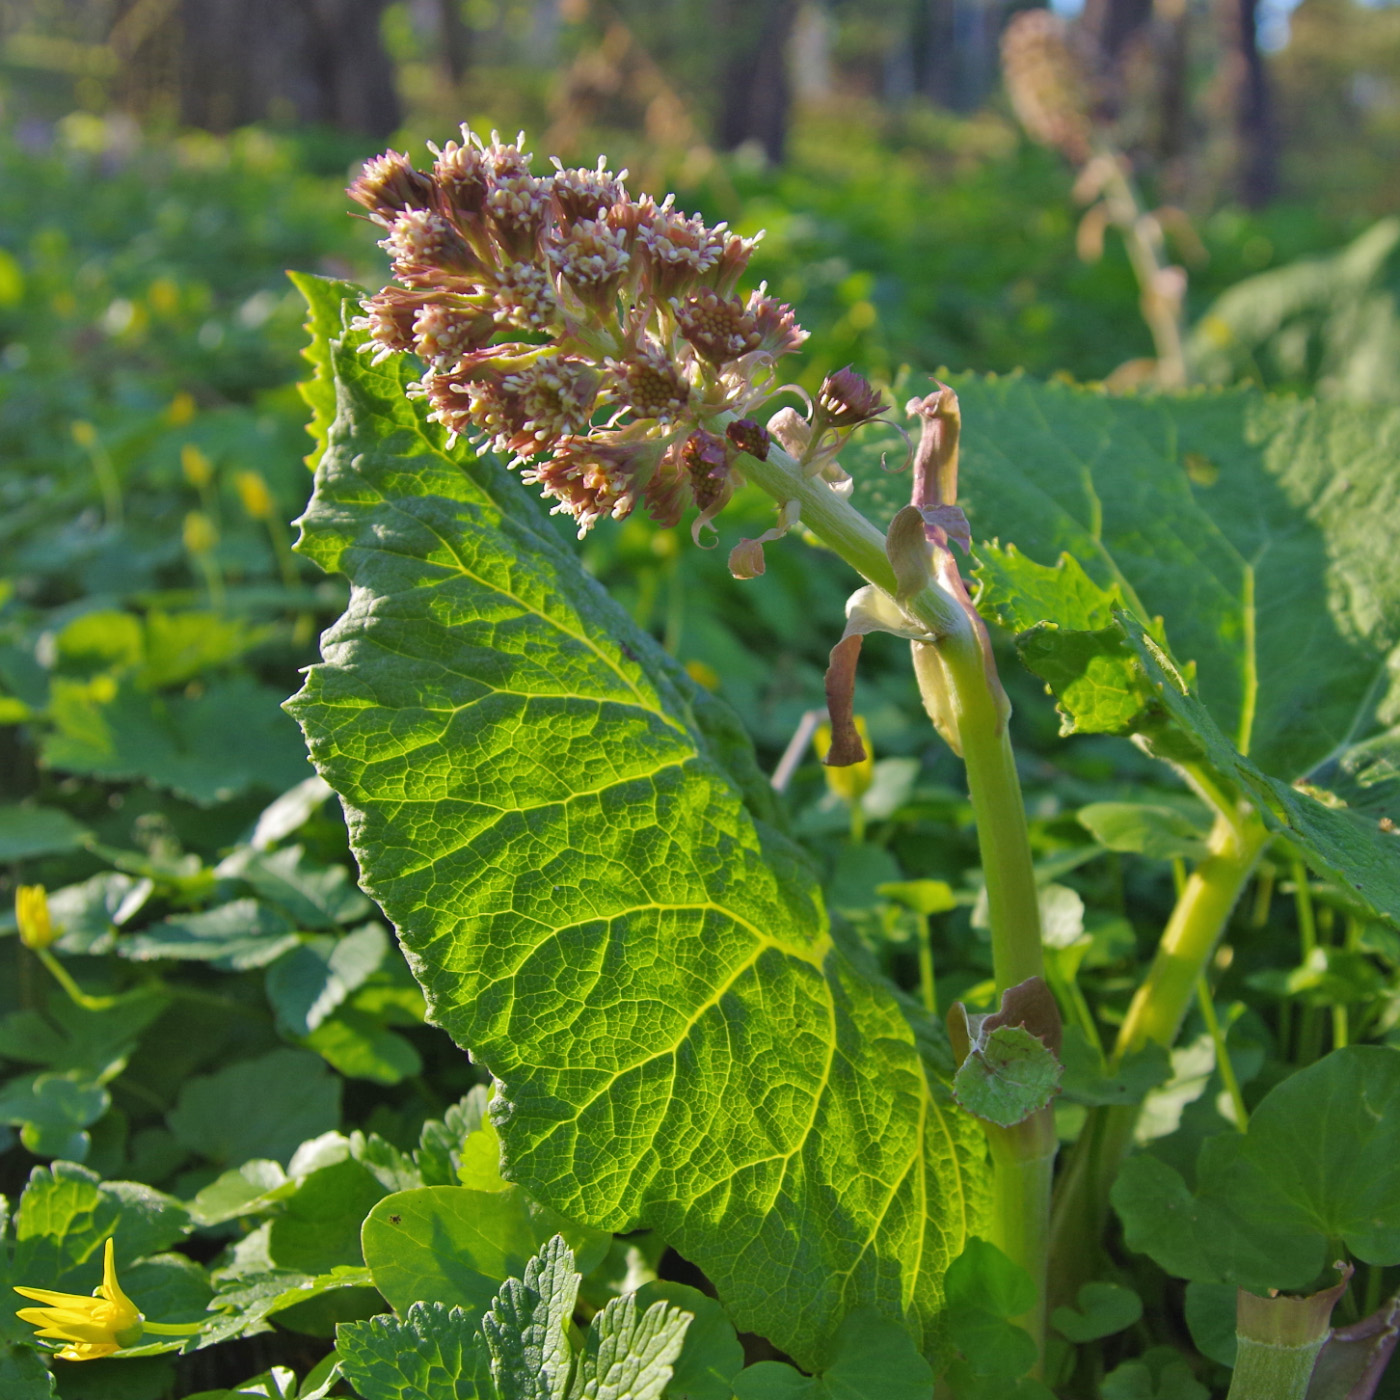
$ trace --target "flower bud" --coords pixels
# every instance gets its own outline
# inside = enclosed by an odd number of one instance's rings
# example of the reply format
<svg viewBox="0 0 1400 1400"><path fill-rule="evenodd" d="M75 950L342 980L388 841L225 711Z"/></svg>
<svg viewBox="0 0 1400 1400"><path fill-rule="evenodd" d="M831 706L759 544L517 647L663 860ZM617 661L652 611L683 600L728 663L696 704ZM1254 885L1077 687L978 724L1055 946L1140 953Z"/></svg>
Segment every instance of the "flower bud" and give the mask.
<svg viewBox="0 0 1400 1400"><path fill-rule="evenodd" d="M549 182L522 171L493 180L486 201L486 209L494 232L501 248L511 258L527 258L532 256L549 211Z"/></svg>
<svg viewBox="0 0 1400 1400"><path fill-rule="evenodd" d="M47 948L54 940L58 933L53 927L45 887L41 885L20 885L16 892L16 920L20 939L24 946L36 951Z"/></svg>
<svg viewBox="0 0 1400 1400"><path fill-rule="evenodd" d="M771 440L769 431L751 419L744 418L733 421L726 426L726 436L735 448L752 456L761 461L767 459Z"/></svg>
<svg viewBox="0 0 1400 1400"><path fill-rule="evenodd" d="M685 216L674 210L669 196L662 206L652 208L639 226L638 241L649 275L652 293L660 300L667 300L699 282L703 276L717 266L725 249L725 223L708 228L699 216Z"/></svg>
<svg viewBox="0 0 1400 1400"><path fill-rule="evenodd" d="M234 484L245 512L252 518L262 520L270 519L275 514L275 505L271 494L264 478L257 471L245 470L235 474Z"/></svg>
<svg viewBox="0 0 1400 1400"><path fill-rule="evenodd" d="M647 339L636 353L616 365L615 369L619 382L619 396L638 418L654 419L667 424L684 414L689 406L691 389L679 368L659 343Z"/></svg>
<svg viewBox="0 0 1400 1400"><path fill-rule="evenodd" d="M196 444L187 443L182 446L180 456L182 472L190 485L201 490L208 486L213 478L214 472L212 462Z"/></svg>
<svg viewBox="0 0 1400 1400"><path fill-rule="evenodd" d="M431 210L409 209L398 215L391 227L389 236L379 244L393 257L396 275L409 286L433 286L444 280L442 276L467 276L479 270L481 264L460 233L448 219Z"/></svg>
<svg viewBox="0 0 1400 1400"><path fill-rule="evenodd" d="M880 395L863 376L849 366L827 377L820 388L817 401L819 416L826 427L853 427L879 416L884 410Z"/></svg>
<svg viewBox="0 0 1400 1400"><path fill-rule="evenodd" d="M724 439L703 429L698 429L687 437L682 449L682 461L690 477L697 505L704 513L729 485L728 452Z"/></svg>
<svg viewBox="0 0 1400 1400"><path fill-rule="evenodd" d="M389 151L366 162L359 176L346 191L350 197L369 211L371 217L386 227L391 227L399 213L412 209L427 210L436 203L436 189L433 179L414 168L407 155Z"/></svg>
<svg viewBox="0 0 1400 1400"><path fill-rule="evenodd" d="M552 193L561 218L566 225L583 220L597 220L601 214L627 197L622 182L626 177L627 170L616 176L605 168L605 158L600 157L596 169L565 169L556 157L552 160L557 172L552 183Z"/></svg>
<svg viewBox="0 0 1400 1400"><path fill-rule="evenodd" d="M194 555L203 555L212 552L216 545L218 536L213 524L207 515L199 511L192 511L187 514L184 521L182 534L184 546L188 552Z"/></svg>
<svg viewBox="0 0 1400 1400"><path fill-rule="evenodd" d="M434 172L439 194L439 209L453 219L470 221L480 216L484 209L489 186L489 173L479 149L470 143L463 145L450 141L440 150L431 146L436 156Z"/></svg>
<svg viewBox="0 0 1400 1400"><path fill-rule="evenodd" d="M795 351L808 339L808 333L795 323L795 315L791 307L773 300L761 289L751 294L746 305L746 312L752 320L758 335L758 348L774 359Z"/></svg>
<svg viewBox="0 0 1400 1400"><path fill-rule="evenodd" d="M628 268L631 259L625 234L601 221L582 219L575 222L561 238L548 249L547 256L568 285L587 303L603 309L608 306Z"/></svg>

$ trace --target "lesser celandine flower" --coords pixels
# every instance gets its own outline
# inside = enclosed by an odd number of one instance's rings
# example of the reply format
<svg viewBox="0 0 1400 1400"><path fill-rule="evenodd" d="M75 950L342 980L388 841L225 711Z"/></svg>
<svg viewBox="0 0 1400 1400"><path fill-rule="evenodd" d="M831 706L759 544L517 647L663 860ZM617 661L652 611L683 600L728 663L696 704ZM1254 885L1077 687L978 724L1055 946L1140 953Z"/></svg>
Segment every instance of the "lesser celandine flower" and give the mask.
<svg viewBox="0 0 1400 1400"><path fill-rule="evenodd" d="M580 536L603 516L623 517L642 504L661 525L674 526L688 507L699 509L694 534L715 518L739 483L739 454L767 455L767 433L747 416L780 388L775 363L807 339L789 309L759 289L744 296L735 290L757 241L643 195L634 197L625 189L626 170L556 168L537 177L522 143L485 142L463 127L463 143L435 147L432 171L417 171L406 156L391 151L368 162L348 193L383 230L396 282L366 300L357 327L370 332L376 360L401 352L418 355L425 372L409 393L428 399L431 416L449 431L490 443L579 525ZM823 397L809 440L815 456L802 464L836 482L832 443L880 410L872 390L850 370Z"/></svg>
<svg viewBox="0 0 1400 1400"><path fill-rule="evenodd" d="M21 884L16 891L16 919L20 938L24 946L36 951L47 948L53 941L56 934L52 924L45 887L41 885L26 886Z"/></svg>
<svg viewBox="0 0 1400 1400"><path fill-rule="evenodd" d="M99 1359L125 1347L135 1345L143 1335L144 1321L140 1312L122 1290L116 1276L113 1239L109 1238L105 1244L103 1281L91 1297L17 1286L15 1291L47 1306L18 1309L17 1316L39 1329L37 1337L63 1341L68 1344L57 1353L60 1359L75 1361Z"/></svg>
<svg viewBox="0 0 1400 1400"><path fill-rule="evenodd" d="M148 1322L121 1288L116 1273L113 1238L107 1238L104 1250L103 1281L90 1297L16 1285L15 1291L46 1306L16 1310L19 1318L38 1328L37 1337L67 1343L56 1355L62 1360L81 1361L100 1359L139 1342L146 1333L168 1336L191 1336L202 1331L204 1323L169 1324Z"/></svg>

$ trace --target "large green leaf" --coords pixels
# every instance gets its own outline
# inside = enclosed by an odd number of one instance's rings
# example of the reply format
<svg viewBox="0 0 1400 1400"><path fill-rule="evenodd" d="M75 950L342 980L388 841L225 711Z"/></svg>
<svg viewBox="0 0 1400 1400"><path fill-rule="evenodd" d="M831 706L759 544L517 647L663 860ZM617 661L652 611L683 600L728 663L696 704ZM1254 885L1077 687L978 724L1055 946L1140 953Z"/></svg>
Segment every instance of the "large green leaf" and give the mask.
<svg viewBox="0 0 1400 1400"><path fill-rule="evenodd" d="M770 824L771 803L734 718L690 681L589 579L518 483L496 465L445 449L442 436L404 396L405 373L392 363L373 367L351 336L330 348L338 405L299 548L353 583L352 599L293 706L319 769L343 799L365 885L396 925L438 1021L501 1082L498 1120L512 1174L534 1195L570 1217L608 1230L654 1226L712 1277L739 1322L809 1362L858 1299L906 1320L924 1345L935 1346L942 1273L985 1210L985 1171L978 1129L953 1106L920 1047L933 1028L831 937L816 881L798 850Z"/></svg>
<svg viewBox="0 0 1400 1400"><path fill-rule="evenodd" d="M1400 880L1376 880L1375 826L1386 813L1400 817L1400 741L1400 550L1400 410L1319 404L1243 391L1116 399L1090 390L1015 378L956 380L964 418L961 490L979 541L978 554L987 610L1020 634L1027 663L1051 684L1075 728L1162 733L1168 709L1183 742L1208 749L1211 763L1239 782L1241 758L1253 766L1247 792L1305 782L1347 801L1350 814L1299 792L1263 802L1266 818L1289 831L1317 866L1361 889L1379 907L1400 918ZM896 480L866 470L865 501L878 515L895 505ZM1129 636L1113 622L1127 612ZM1400 847L1385 846L1392 868ZM1183 705L1179 678L1192 694Z"/></svg>
<svg viewBox="0 0 1400 1400"><path fill-rule="evenodd" d="M1343 1244L1357 1260L1381 1266L1400 1263L1400 1053L1390 1046L1353 1046L1339 1049L1274 1087L1255 1109L1245 1134L1226 1133L1207 1138L1198 1155L1194 1195L1176 1169L1146 1154L1128 1160L1111 1194L1131 1247L1151 1255L1166 1271L1201 1282L1228 1282L1256 1291L1309 1286Z"/></svg>

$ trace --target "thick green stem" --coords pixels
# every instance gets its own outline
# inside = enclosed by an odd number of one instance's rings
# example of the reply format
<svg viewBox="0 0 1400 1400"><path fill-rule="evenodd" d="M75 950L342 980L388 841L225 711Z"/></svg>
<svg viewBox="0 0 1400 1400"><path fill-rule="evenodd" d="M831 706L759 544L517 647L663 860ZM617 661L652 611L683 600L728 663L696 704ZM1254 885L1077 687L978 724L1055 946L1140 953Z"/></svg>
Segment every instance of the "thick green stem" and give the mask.
<svg viewBox="0 0 1400 1400"><path fill-rule="evenodd" d="M1149 973L1134 997L1117 1038L1114 1057L1115 1064L1152 1041L1168 1049L1175 1040L1194 996L1197 979L1204 969L1270 835L1257 815L1251 812L1241 818L1219 815L1207 841L1207 854L1191 874L1166 927Z"/></svg>
<svg viewBox="0 0 1400 1400"><path fill-rule="evenodd" d="M1188 878L1167 925L1149 974L1135 995L1117 1039L1113 1059L1117 1063L1152 1042L1169 1049L1179 1032L1201 975L1269 837L1261 819L1252 811L1237 816L1221 812L1209 836L1207 854ZM1080 1286L1093 1278L1108 1208L1108 1193L1130 1145L1139 1110L1136 1104L1091 1109L1057 1189L1050 1234L1051 1276L1055 1302L1075 1300Z"/></svg>
<svg viewBox="0 0 1400 1400"><path fill-rule="evenodd" d="M1331 1318L1335 1306L1346 1291L1351 1271L1348 1267L1340 1284L1305 1297L1281 1296L1258 1297L1241 1289L1237 1296L1237 1326L1238 1354L1227 1400L1305 1400L1317 1359L1331 1332Z"/></svg>
<svg viewBox="0 0 1400 1400"><path fill-rule="evenodd" d="M1027 979L1044 975L1038 898L1023 801L1007 727L975 639L956 638L938 646L949 687L966 770L987 894L997 994ZM923 644L915 644L916 657Z"/></svg>
<svg viewBox="0 0 1400 1400"><path fill-rule="evenodd" d="M943 558L924 586L902 589L886 548L886 537L824 482L805 476L797 463L774 445L765 461L745 455L743 472L781 503L798 500L804 525L872 584L885 591L936 640L914 642L914 667L926 709L964 757L987 890L997 993L1043 974L1039 906L1022 797L1007 729L1007 709L984 632L949 558ZM1029 1273L1037 1288L1037 1305L1022 1321L1043 1352L1047 1291L1047 1228L1056 1139L1052 1112L1047 1108L1011 1128L986 1127L993 1164L992 1240Z"/></svg>
<svg viewBox="0 0 1400 1400"><path fill-rule="evenodd" d="M1253 1341L1242 1336L1239 1340L1237 1359L1227 1400L1305 1400L1314 1368L1325 1338L1292 1347Z"/></svg>
<svg viewBox="0 0 1400 1400"><path fill-rule="evenodd" d="M802 523L826 546L871 583L893 595L896 590L895 574L885 552L885 537L876 526L821 479L806 476L797 461L774 443L763 460L748 454L741 454L743 475L782 504L795 500L799 503Z"/></svg>
<svg viewBox="0 0 1400 1400"><path fill-rule="evenodd" d="M1010 1129L984 1125L993 1166L991 1228L992 1243L1029 1272L1037 1287L1035 1307L1014 1321L1030 1333L1043 1360L1048 1310L1048 1284L1047 1273L1050 1209L1055 1158L1058 1144L1052 1109L1046 1107ZM1039 1364L1034 1373L1038 1377L1043 1373Z"/></svg>

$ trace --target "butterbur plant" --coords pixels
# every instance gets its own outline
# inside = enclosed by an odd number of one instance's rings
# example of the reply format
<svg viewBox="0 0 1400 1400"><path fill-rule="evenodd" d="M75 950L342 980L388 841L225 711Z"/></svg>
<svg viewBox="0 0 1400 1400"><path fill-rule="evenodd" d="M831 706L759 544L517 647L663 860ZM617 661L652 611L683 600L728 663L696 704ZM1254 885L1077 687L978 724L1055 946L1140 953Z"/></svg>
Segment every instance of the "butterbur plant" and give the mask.
<svg viewBox="0 0 1400 1400"><path fill-rule="evenodd" d="M501 1182L584 1233L649 1231L704 1273L731 1323L789 1358L709 1373L708 1388L677 1390L657 1363L647 1396L1200 1396L1223 1369L1242 1293L1235 1397L1363 1394L1307 1388L1326 1361L1333 1294L1284 1319L1285 1292L1320 1293L1337 1258L1365 1268L1370 1313L1385 1308L1386 1267L1400 1264L1400 1059L1383 1018L1334 1021L1261 1097L1250 1084L1190 1162L1139 1151L1141 1100L1170 1076L1168 1055L1198 997L1223 1072L1231 1058L1208 978L1238 900L1265 857L1345 910L1353 954L1400 916L1400 863L1392 825L1400 568L1386 540L1400 522L1400 416L1234 395L1112 399L1086 389L964 377L913 394L907 474L889 440L888 401L852 368L828 377L814 399L787 385L780 361L804 341L790 308L740 284L754 242L627 188L606 166L541 173L521 145L463 135L422 170L393 152L369 163L349 192L383 231L395 282L373 296L310 278L316 485L298 548L353 587L292 710L347 815L364 886L393 922L435 1020L491 1074ZM829 765L866 758L852 703L862 637L879 630L909 642L912 692L967 774L993 975L987 998L939 1006L927 957L922 988L900 988L825 901L821 871L796 839L735 715L627 617L550 525L539 498L587 530L638 510L704 538L741 483L772 497L774 528L731 545L730 571L761 590L766 549L816 546L853 577L846 619L831 618ZM1178 785L1187 834L1141 804L1099 819L1098 847L1178 860L1179 897L1134 992L1086 995L1084 938L1040 914L1058 886L1032 850L995 632L1055 695L1064 732L1130 736ZM1142 1292L1176 1309L1184 1284L1196 1350L1167 1352ZM391 1298L405 1325L443 1295L408 1283ZM366 1260L401 1216L366 1223Z"/></svg>

